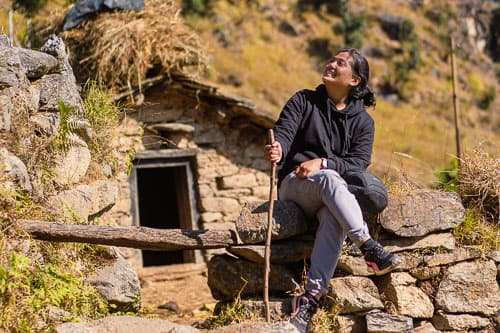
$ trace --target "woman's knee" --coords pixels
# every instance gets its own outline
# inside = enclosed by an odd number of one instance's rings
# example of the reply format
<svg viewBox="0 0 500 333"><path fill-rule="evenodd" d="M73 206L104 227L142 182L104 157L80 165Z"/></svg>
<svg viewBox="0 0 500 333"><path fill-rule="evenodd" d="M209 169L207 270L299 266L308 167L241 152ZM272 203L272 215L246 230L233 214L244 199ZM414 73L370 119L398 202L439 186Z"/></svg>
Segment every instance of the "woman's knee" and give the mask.
<svg viewBox="0 0 500 333"><path fill-rule="evenodd" d="M333 190L340 189L338 188L348 190L347 184L343 178L336 171L332 170L321 170L314 176L317 176L317 181L323 188Z"/></svg>

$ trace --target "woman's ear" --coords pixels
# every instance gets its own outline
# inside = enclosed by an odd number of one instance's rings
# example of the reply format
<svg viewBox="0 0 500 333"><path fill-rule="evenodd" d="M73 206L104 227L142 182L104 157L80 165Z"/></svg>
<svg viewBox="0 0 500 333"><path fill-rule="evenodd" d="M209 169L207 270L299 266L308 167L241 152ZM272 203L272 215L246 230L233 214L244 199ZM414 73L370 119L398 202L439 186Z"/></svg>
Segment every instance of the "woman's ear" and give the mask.
<svg viewBox="0 0 500 333"><path fill-rule="evenodd" d="M351 80L350 85L353 87L357 87L361 82L361 78L359 76L353 75Z"/></svg>

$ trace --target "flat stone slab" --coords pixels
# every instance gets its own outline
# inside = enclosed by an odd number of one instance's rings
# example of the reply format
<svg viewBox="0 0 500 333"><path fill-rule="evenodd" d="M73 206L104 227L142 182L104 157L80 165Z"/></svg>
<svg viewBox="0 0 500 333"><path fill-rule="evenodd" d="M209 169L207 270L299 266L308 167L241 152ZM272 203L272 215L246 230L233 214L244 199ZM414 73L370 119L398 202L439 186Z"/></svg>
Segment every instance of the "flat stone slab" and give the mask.
<svg viewBox="0 0 500 333"><path fill-rule="evenodd" d="M280 321L282 322L271 323L253 322L249 322L234 324L210 331L213 333L277 333L298 333L299 331L291 324L287 321Z"/></svg>
<svg viewBox="0 0 500 333"><path fill-rule="evenodd" d="M310 256L313 246L313 242L309 242L297 240L298 241L290 240L291 241L286 241L271 243L270 254L270 263L281 264L292 263L302 261ZM232 246L227 249L228 252L238 257L257 263L265 263L265 245L239 245L237 246Z"/></svg>
<svg viewBox="0 0 500 333"><path fill-rule="evenodd" d="M265 242L267 235L269 201L255 201L245 203L236 222L236 230L240 238L244 244L252 244ZM304 233L308 230L309 225L308 220L300 208L293 201L275 200L273 212L272 235L272 240L284 239Z"/></svg>
<svg viewBox="0 0 500 333"><path fill-rule="evenodd" d="M393 315L382 312L377 311L373 311L366 315L367 331L369 333L398 333L410 331L413 327L413 319L409 317L397 315Z"/></svg>
<svg viewBox="0 0 500 333"><path fill-rule="evenodd" d="M439 248L443 248L447 250L451 250L455 249L455 239L451 233L439 233L435 234L432 234L420 237L400 238L390 240L382 241L382 245L384 245L385 249L391 252L397 252L415 250L420 249Z"/></svg>
<svg viewBox="0 0 500 333"><path fill-rule="evenodd" d="M396 196L390 196L388 206L380 215L380 223L383 228L394 233L399 236L406 237L410 237L423 236L432 232L452 229L462 222L465 214L465 210L457 194L452 192L446 192L435 190L417 190L410 193L403 193Z"/></svg>
<svg viewBox="0 0 500 333"><path fill-rule="evenodd" d="M136 333L140 332L157 333L173 332L178 333L195 333L200 332L199 330L190 326L177 324L164 320L160 320L144 318L133 316L110 316L105 318L89 322L77 323L65 323L57 326L55 330L56 333L114 333L118 332L123 333Z"/></svg>

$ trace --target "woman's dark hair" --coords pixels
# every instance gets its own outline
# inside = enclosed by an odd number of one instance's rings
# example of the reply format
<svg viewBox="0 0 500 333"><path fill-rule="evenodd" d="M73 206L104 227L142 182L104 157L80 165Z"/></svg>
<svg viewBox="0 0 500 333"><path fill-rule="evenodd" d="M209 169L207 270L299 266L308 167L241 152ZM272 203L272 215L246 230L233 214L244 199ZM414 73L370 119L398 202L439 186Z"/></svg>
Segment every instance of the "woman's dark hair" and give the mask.
<svg viewBox="0 0 500 333"><path fill-rule="evenodd" d="M368 86L369 74L369 66L368 62L364 56L356 49L352 48L346 48L337 52L337 54L344 52L348 52L352 60L351 68L352 68L353 75L360 77L360 83L353 89L352 89L350 94L352 98L358 99L362 99L365 106L375 106L376 102L375 96L373 90Z"/></svg>

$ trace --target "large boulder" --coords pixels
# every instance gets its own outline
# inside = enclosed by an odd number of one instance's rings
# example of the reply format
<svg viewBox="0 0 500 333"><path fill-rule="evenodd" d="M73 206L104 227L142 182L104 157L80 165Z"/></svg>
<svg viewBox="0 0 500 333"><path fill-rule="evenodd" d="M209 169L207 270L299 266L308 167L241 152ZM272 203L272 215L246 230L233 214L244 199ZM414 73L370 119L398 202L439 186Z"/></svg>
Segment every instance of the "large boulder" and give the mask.
<svg viewBox="0 0 500 333"><path fill-rule="evenodd" d="M35 50L20 48L15 48L19 56L19 58L23 66L24 71L27 77L32 80L37 79L48 73L52 72L56 70L58 65L58 62L56 58L46 53L40 52Z"/></svg>
<svg viewBox="0 0 500 333"><path fill-rule="evenodd" d="M212 256L208 264L208 285L214 298L218 300L230 300L235 299L239 294L241 297L258 296L263 295L264 285L264 265L240 259L235 258L226 254ZM269 291L270 295L282 295L295 289L296 285L295 281L299 280L290 270L283 266L279 265L271 265L269 280Z"/></svg>
<svg viewBox="0 0 500 333"><path fill-rule="evenodd" d="M403 237L410 237L423 236L432 232L451 229L455 227L463 221L465 214L465 210L457 194L453 192L446 192L435 190L417 190L410 193L404 193L396 195L390 197L388 206L381 214L380 219L380 223L385 229Z"/></svg>
<svg viewBox="0 0 500 333"><path fill-rule="evenodd" d="M100 268L86 280L96 288L108 303L113 305L116 311L121 311L125 312L132 311L137 311L140 309L141 289L138 275L131 265L122 257L118 251L111 248L111 258L104 266Z"/></svg>
<svg viewBox="0 0 500 333"><path fill-rule="evenodd" d="M113 182L105 180L100 180L91 184L85 185L79 185L73 188L60 192L57 196L56 204L61 205L63 209L69 209L73 212L86 219L90 219L110 209L115 203L118 198L118 185Z"/></svg>
<svg viewBox="0 0 500 333"><path fill-rule="evenodd" d="M253 202L248 202L244 205L236 222L236 229L239 236L243 243L248 244L260 243L265 241L267 236L268 217L269 205L268 201L257 201ZM275 200L272 219L272 240L284 239L304 233L309 229L309 222L301 209L293 201Z"/></svg>

